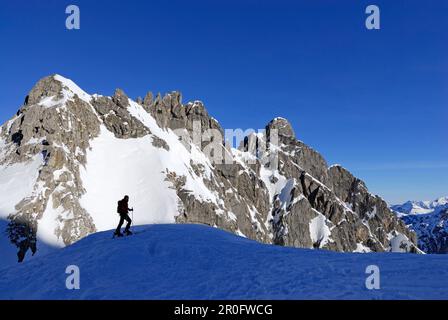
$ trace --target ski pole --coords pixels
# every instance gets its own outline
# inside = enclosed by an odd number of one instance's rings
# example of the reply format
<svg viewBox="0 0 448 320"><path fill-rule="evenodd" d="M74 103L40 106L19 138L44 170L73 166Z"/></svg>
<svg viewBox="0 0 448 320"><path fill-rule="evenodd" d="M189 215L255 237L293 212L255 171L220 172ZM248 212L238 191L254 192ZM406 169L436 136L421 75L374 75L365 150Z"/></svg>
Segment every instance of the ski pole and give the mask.
<svg viewBox="0 0 448 320"><path fill-rule="evenodd" d="M133 212L134 214L134 209L133 207L132 214L131 227L134 225L134 219Z"/></svg>

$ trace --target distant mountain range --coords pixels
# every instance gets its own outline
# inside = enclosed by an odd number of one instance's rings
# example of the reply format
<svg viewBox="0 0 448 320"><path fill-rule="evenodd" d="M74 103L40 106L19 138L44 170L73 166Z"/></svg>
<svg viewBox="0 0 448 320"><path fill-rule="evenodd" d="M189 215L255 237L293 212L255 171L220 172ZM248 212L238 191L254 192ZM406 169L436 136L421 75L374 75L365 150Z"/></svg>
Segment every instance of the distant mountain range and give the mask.
<svg viewBox="0 0 448 320"><path fill-rule="evenodd" d="M418 245L420 249L427 253L448 253L448 197L442 197L433 201L408 201L399 205L394 205L390 207L409 227L417 233L418 239Z"/></svg>

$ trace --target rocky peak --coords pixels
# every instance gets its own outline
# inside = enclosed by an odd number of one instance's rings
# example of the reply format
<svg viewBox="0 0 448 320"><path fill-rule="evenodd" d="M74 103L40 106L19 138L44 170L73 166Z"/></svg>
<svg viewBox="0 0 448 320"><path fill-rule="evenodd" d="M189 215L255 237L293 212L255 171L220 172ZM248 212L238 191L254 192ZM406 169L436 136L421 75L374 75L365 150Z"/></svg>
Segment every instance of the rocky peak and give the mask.
<svg viewBox="0 0 448 320"><path fill-rule="evenodd" d="M287 119L279 117L277 117L269 122L266 127L267 136L269 137L270 133L270 131L274 129L277 130L279 138L283 138L293 139L295 138L295 134L293 129L291 125Z"/></svg>
<svg viewBox="0 0 448 320"><path fill-rule="evenodd" d="M154 96L152 92L150 90L145 96L145 97L140 103L147 112L150 112L150 108L151 108L154 102Z"/></svg>
<svg viewBox="0 0 448 320"><path fill-rule="evenodd" d="M145 96L145 98L143 100L143 105L146 106L151 106L153 104L154 96L152 92L150 90Z"/></svg>
<svg viewBox="0 0 448 320"><path fill-rule="evenodd" d="M175 108L179 106L182 106L182 95L180 92L176 91L172 91L172 92L165 94L165 95L162 100L164 105L168 108Z"/></svg>
<svg viewBox="0 0 448 320"><path fill-rule="evenodd" d="M56 79L56 75L52 75L43 78L38 81L31 90L27 96L25 100L25 105L33 105L38 103L44 98L60 95L63 87L62 83Z"/></svg>
<svg viewBox="0 0 448 320"><path fill-rule="evenodd" d="M223 138L223 130L217 121L209 115L203 103L200 101L189 102L183 106L182 101L182 94L177 91L173 91L166 94L162 97L159 93L154 100L149 93L143 103L145 108L154 118L159 126L163 128L169 128L173 130L184 129L191 133L193 129L194 122L200 123L202 133L207 130L211 129L215 129L221 132Z"/></svg>

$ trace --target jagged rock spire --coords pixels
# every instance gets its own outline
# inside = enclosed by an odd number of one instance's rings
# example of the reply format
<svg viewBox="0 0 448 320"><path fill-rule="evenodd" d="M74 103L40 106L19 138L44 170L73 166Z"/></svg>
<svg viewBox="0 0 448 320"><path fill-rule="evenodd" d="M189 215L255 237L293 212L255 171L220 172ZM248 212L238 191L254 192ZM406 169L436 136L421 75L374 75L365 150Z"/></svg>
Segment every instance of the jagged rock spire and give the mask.
<svg viewBox="0 0 448 320"><path fill-rule="evenodd" d="M122 89L118 88L117 88L112 98L112 101L116 104L121 107L126 108L129 106L129 99Z"/></svg>

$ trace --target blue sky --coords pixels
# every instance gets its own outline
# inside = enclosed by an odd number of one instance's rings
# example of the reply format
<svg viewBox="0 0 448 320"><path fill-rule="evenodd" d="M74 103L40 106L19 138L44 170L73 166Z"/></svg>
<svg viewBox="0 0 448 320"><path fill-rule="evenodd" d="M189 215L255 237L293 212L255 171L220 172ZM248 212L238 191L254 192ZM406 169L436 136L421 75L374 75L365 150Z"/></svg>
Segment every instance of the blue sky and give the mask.
<svg viewBox="0 0 448 320"><path fill-rule="evenodd" d="M277 116L284 116L293 124L297 137L323 154L330 164L340 163L366 182L371 191L394 203L410 199L431 199L448 194L447 102L448 94L448 2L400 0L386 1L332 0L284 1L242 0L210 1L50 1L0 1L0 36L2 40L0 54L0 123L4 122L14 114L35 82L46 75L58 73L73 80L89 93L112 94L116 87L122 87L131 98L143 95L149 90L154 92L181 91L185 101L196 99L204 101L210 113L226 128L263 128L268 121ZM381 11L381 30L368 31L364 26L365 9L368 4L377 4ZM65 30L65 7L70 4L79 5L81 12L81 30Z"/></svg>

